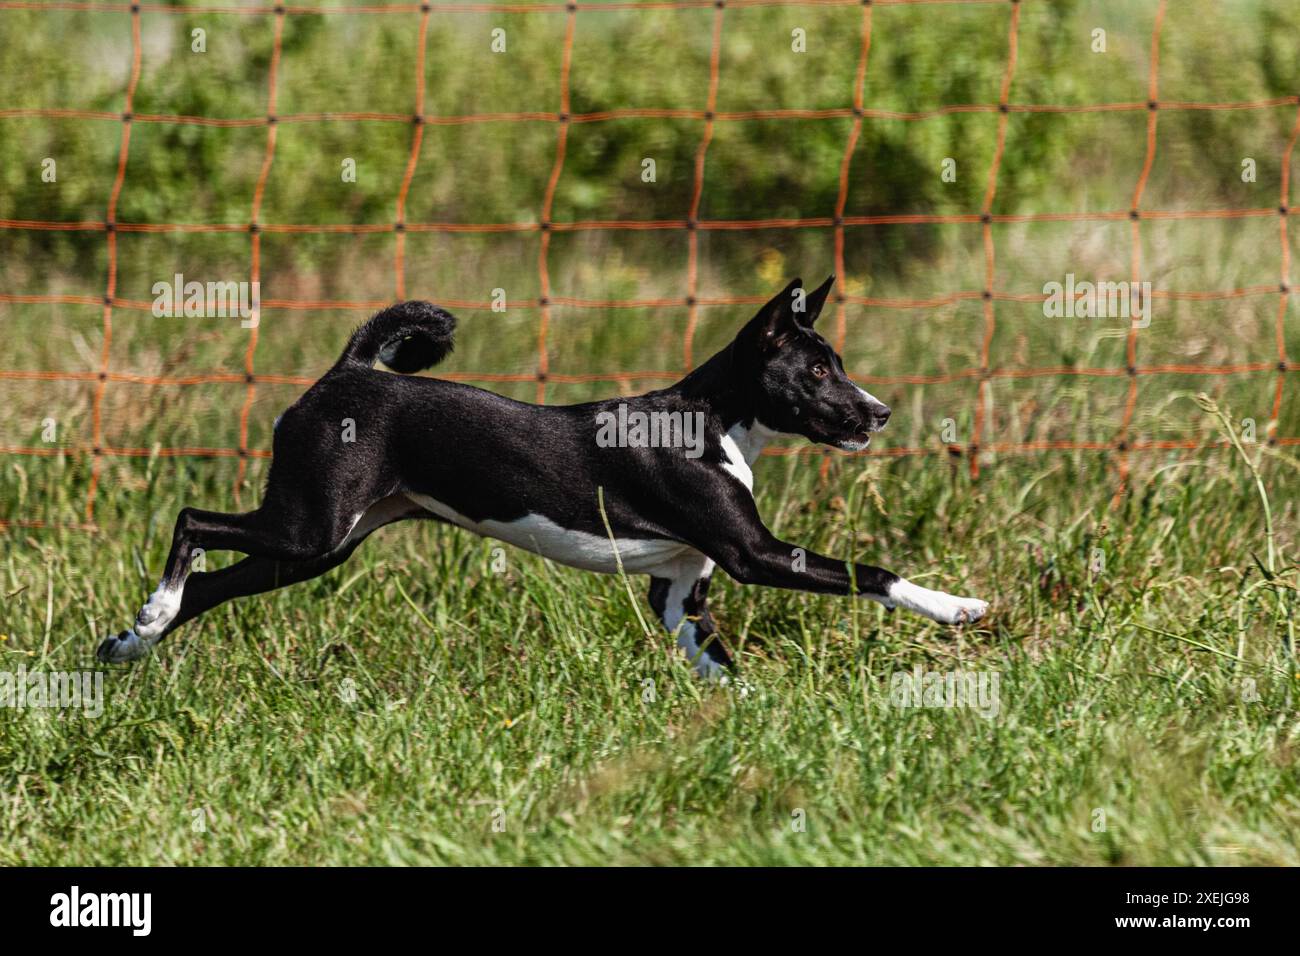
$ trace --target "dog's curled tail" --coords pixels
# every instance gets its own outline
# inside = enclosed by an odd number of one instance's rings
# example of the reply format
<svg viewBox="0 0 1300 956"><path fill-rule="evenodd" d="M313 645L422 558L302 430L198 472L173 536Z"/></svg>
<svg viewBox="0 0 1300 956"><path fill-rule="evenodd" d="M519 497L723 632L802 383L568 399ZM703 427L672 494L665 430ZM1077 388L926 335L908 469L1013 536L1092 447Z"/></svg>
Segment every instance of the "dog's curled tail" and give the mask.
<svg viewBox="0 0 1300 956"><path fill-rule="evenodd" d="M353 333L339 363L372 367L376 359L396 372L409 374L426 369L436 364L452 351L455 317L426 301L405 301L392 306L378 313Z"/></svg>

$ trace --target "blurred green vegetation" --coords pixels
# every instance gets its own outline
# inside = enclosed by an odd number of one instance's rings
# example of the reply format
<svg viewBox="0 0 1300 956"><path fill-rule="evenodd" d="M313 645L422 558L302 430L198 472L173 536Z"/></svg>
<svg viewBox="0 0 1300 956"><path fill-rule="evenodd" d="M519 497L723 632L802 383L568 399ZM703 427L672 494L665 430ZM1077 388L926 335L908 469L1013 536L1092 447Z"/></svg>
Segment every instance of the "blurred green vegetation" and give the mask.
<svg viewBox="0 0 1300 956"><path fill-rule="evenodd" d="M728 112L851 108L866 16L871 22L862 100L868 109L925 118L866 117L849 168L846 214L978 214L984 205L1000 120L997 112L942 112L943 108L998 103L1007 67L1012 3L731 7L722 13L715 130L704 157L702 219L777 219L833 216L851 117L725 118ZM413 142L420 14L287 14L276 86L277 135L259 220L271 224L391 226ZM406 206L407 223L537 223L556 159L566 14L549 8L527 13L435 12L429 22L423 78L427 123ZM1154 2L1026 2L1020 6L1010 104L1066 107L1130 103L1134 110L1010 113L996 182L995 213L1124 212L1144 167ZM1300 6L1281 0L1170 3L1160 41L1158 138L1142 205L1145 210L1274 209L1297 103L1227 110L1181 109L1176 104L1259 102L1300 92ZM141 68L133 113L253 121L236 127L135 121L116 219L142 223L248 223L264 158L274 16L147 11L141 18ZM979 223L848 226L841 291L929 306L848 306L822 321L843 338L849 370L911 413L894 419L889 441L929 445L949 418L966 441L972 426L976 380L899 385L897 375L950 376L980 367L986 326L980 301L942 297L985 288L985 252ZM0 116L0 218L102 221L116 173L132 52L127 13L0 10L0 78L0 109L104 111L106 119L21 115ZM551 373L675 372L726 342L751 305L702 305L687 354L687 232L586 230L552 232L547 253L553 303L545 348ZM1273 363L1277 358L1275 289L1282 267L1276 218L1145 220L1140 231L1143 273L1160 293L1261 288L1265 293L1217 299L1162 298L1138 345L1140 364ZM406 295L456 302L463 330L446 372L532 375L539 369L540 234L407 232L402 276ZM574 116L624 109L703 110L707 104L715 9L583 9L575 17L569 91ZM650 116L569 123L552 220L682 219L689 215L704 119ZM259 259L263 300L388 302L398 293L395 235L262 232ZM995 289L1029 297L1066 275L1128 280L1133 243L1127 220L997 223ZM108 445L231 447L238 435L243 382L159 387L113 381L101 397ZM997 378L988 387L987 440L1114 439L1127 395L1125 379ZM814 280L834 268L834 228L700 231L698 297L766 296L795 273ZM160 376L213 371L242 376L249 340L237 322L162 319L127 304L114 310L109 372ZM1124 366L1126 321L1045 322L1036 302L998 300L990 357L992 367ZM202 280L248 277L252 243L247 233L118 233L116 296L140 304L176 272ZM0 288L11 294L104 296L109 262L103 232L0 229ZM10 327L4 367L98 373L106 339L99 305L0 303L0 320ZM257 373L316 377L366 308L265 309L254 362ZM1187 438L1186 416L1168 407L1204 387L1260 424L1272 418L1275 374L1208 377L1170 373L1144 378L1133 431L1139 439ZM60 420L59 445L89 446L94 382L0 381L0 398L14 413L0 425L0 446L38 444L46 416ZM300 386L259 384L250 421L253 447L264 447L270 421ZM663 382L646 376L626 382L552 382L546 400L575 401ZM1300 433L1300 396L1286 390L1277 433ZM609 308L567 305L562 300L668 300L668 305ZM523 112L542 117L442 124L438 119ZM302 119L346 111L394 115L393 120ZM491 386L531 400L534 381ZM1298 323L1285 322L1288 354L1300 354ZM487 310L494 288L507 291L508 313ZM58 161L58 182L40 180L45 157ZM656 159L656 182L642 182L643 159ZM194 29L206 30L206 53L191 51ZM805 30L807 53L792 51L793 30ZM506 30L506 52L490 49L496 28ZM1256 162L1255 180L1242 181L1242 158ZM343 160L356 160L357 181L343 180ZM1106 30L1106 52L1092 52L1096 29ZM957 163L953 182L941 177L946 158Z"/></svg>
<svg viewBox="0 0 1300 956"><path fill-rule="evenodd" d="M858 5L739 7L723 14L718 111L851 108L864 14ZM863 101L870 110L912 111L997 102L1008 53L1009 3L878 7L873 12ZM633 107L703 110L707 104L713 9L584 11L576 16L570 106L575 115ZM435 13L430 20L424 76L429 117L518 112L559 113L563 11L515 14ZM414 113L419 14L334 14L286 16L275 111L282 116L322 112ZM1018 61L1009 95L1011 103L1067 105L1145 101L1154 3L1067 2L1022 4ZM281 123L262 220L287 223L391 223L413 132L409 121ZM147 13L142 19L142 69L133 112L242 119L265 117L273 32L271 15ZM996 113L955 113L911 121L873 117L865 123L850 169L849 215L980 212L996 138ZM1239 102L1297 94L1300 8L1289 2L1178 2L1168 12L1161 47L1161 99ZM843 117L802 120L719 120L707 156L702 217L723 219L831 216L851 121ZM429 126L412 185L408 221L536 222L554 157L558 127L554 119ZM650 118L572 124L553 219L682 219L689 209L703 120ZM1124 207L1144 155L1146 115L1138 113L1015 113L997 182L997 212ZM246 223L267 137L264 128L135 123L117 219L128 222ZM131 49L129 16L98 12L5 10L0 30L21 42L0 43L0 104L8 108L64 108L122 113ZM103 220L116 162L120 129L117 121L28 117L0 120L0 217L63 220ZM1162 113L1162 148L1179 151L1177 161L1154 172L1179 186L1166 205L1267 204L1256 194L1276 197L1283 141L1295 116L1291 108ZM104 244L102 234L5 231L8 259L75 271ZM317 249L301 265L329 276L341 263L341 253ZM937 254L934 229L907 242L911 257ZM1258 159L1258 182L1246 190L1237 175L1243 154ZM860 228L852 242L888 248L890 233ZM763 235L739 234L731 245L737 257L763 242ZM58 184L40 181L44 157L59 161ZM191 30L206 30L207 53L191 52ZM1107 29L1107 52L1090 51L1094 28ZM807 53L792 52L791 30L806 31ZM341 161L357 160L357 182L342 181ZM646 157L658 163L655 184L639 178ZM943 159L957 160L956 181L940 179ZM506 52L489 49L495 28L506 30Z"/></svg>

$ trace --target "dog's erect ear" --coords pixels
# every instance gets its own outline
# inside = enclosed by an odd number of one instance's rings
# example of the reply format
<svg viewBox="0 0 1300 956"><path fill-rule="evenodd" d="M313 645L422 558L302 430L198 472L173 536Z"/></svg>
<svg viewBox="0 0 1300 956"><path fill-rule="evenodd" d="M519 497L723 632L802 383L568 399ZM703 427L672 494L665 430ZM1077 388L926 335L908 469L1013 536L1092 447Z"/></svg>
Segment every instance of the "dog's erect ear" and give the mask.
<svg viewBox="0 0 1300 956"><path fill-rule="evenodd" d="M799 309L799 301L794 302L794 315L797 322L806 328L811 328L821 313L835 280L835 274L831 274L820 287L802 297L802 310Z"/></svg>
<svg viewBox="0 0 1300 956"><path fill-rule="evenodd" d="M747 330L752 330L761 349L768 352L779 349L801 324L796 308L806 308L806 298L801 278L794 278L788 286L763 306L747 326Z"/></svg>

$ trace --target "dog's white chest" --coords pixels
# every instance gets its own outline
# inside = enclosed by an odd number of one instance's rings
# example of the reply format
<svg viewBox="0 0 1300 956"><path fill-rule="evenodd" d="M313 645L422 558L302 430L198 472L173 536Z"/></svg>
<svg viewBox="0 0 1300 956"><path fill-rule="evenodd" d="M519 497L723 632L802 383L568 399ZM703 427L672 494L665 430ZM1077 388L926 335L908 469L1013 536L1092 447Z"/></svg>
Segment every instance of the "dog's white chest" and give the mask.
<svg viewBox="0 0 1300 956"><path fill-rule="evenodd" d="M775 433L759 422L755 420L749 429L739 424L734 426L721 437L721 445L724 456L723 469L737 479L752 493L754 480L752 466Z"/></svg>
<svg viewBox="0 0 1300 956"><path fill-rule="evenodd" d="M505 522L491 519L476 523L445 504L425 495L408 493L409 499L440 517L476 534L500 540L572 567L612 574L619 569L609 537L565 528L544 516L533 513L517 520ZM666 539L614 539L625 572L634 573L652 573L663 565L673 563L692 550L688 545Z"/></svg>

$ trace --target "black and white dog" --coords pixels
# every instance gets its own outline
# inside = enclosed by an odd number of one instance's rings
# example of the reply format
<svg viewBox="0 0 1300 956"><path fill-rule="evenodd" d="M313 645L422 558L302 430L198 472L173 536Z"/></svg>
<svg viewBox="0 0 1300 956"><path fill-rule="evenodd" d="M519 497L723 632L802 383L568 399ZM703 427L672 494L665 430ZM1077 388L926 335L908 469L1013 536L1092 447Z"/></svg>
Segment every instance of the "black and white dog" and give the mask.
<svg viewBox="0 0 1300 956"><path fill-rule="evenodd" d="M833 277L808 294L797 278L742 328L732 343L672 387L627 399L566 406L533 406L467 385L431 378L389 374L373 368L376 359L400 374L427 369L451 351L455 318L426 302L403 302L380 312L354 333L337 363L282 415L276 426L265 499L258 509L237 515L182 508L161 584L137 615L134 628L103 641L96 652L103 662L140 658L169 632L218 604L316 577L346 560L366 536L383 525L410 518L438 519L585 570L649 574L649 602L702 675L715 676L732 664L707 610L707 593L715 564L740 583L866 597L950 624L976 621L988 611L986 602L923 588L879 567L847 563L780 541L764 525L753 498L751 465L772 436L789 433L851 452L864 449L889 418L890 409L848 379L839 356L813 328L833 283ZM192 554L199 549L239 551L249 557L223 570L190 573ZM355 423L351 441L342 441L346 418Z"/></svg>

